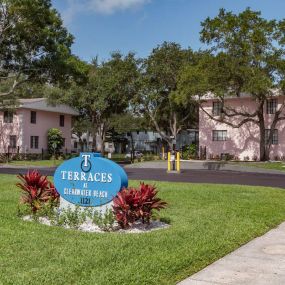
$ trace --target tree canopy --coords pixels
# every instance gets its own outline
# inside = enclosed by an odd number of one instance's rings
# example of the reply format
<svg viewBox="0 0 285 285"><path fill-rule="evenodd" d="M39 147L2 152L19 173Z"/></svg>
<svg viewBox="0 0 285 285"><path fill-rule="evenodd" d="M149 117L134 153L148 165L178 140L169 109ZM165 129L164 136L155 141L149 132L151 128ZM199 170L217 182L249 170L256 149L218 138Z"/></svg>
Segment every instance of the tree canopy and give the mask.
<svg viewBox="0 0 285 285"><path fill-rule="evenodd" d="M80 62L75 56L72 56L70 48L73 42L73 37L63 26L59 13L52 7L50 0L2 0L0 4L0 81L1 85L0 96L3 100L14 93L16 89L26 82L36 82L54 84L60 82L65 84L74 71L73 77L77 78L81 76L78 70Z"/></svg>
<svg viewBox="0 0 285 285"><path fill-rule="evenodd" d="M110 60L98 64L96 60L89 66L89 71L87 80L85 84L79 85L74 82L71 88L67 91L62 99L62 101L69 104L78 109L85 119L91 122L93 141L93 149L99 151L103 151L103 144L105 140L106 131L108 130L111 117L115 114L122 114L129 106L132 99L136 93L136 88L138 75L137 64L134 54L130 53L124 56L117 52L112 54ZM56 95L62 96L58 92ZM96 144L96 136L98 140Z"/></svg>
<svg viewBox="0 0 285 285"><path fill-rule="evenodd" d="M180 95L177 88L179 72L182 67L187 63L192 62L193 58L193 52L189 49L182 49L179 44L171 42L165 42L153 50L149 57L144 60L141 70L141 80L140 89L137 95L138 110L150 119L151 124L167 143L171 149L173 148L177 135L182 128L186 128L190 125L195 125L195 118L194 114L195 109L193 103L188 100L186 105L182 104L177 99Z"/></svg>

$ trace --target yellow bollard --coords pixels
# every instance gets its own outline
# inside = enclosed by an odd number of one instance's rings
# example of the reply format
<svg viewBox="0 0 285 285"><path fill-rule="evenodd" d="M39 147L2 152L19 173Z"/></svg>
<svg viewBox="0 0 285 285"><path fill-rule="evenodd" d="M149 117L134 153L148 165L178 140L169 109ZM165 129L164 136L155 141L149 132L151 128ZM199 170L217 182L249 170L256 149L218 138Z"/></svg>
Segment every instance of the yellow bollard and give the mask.
<svg viewBox="0 0 285 285"><path fill-rule="evenodd" d="M176 168L177 172L180 172L180 152L177 152L177 163Z"/></svg>
<svg viewBox="0 0 285 285"><path fill-rule="evenodd" d="M171 164L170 159L171 155L169 151L168 154L168 171L171 171Z"/></svg>
<svg viewBox="0 0 285 285"><path fill-rule="evenodd" d="M165 160L165 156L164 158L165 155L165 151L163 146L162 148L162 160Z"/></svg>

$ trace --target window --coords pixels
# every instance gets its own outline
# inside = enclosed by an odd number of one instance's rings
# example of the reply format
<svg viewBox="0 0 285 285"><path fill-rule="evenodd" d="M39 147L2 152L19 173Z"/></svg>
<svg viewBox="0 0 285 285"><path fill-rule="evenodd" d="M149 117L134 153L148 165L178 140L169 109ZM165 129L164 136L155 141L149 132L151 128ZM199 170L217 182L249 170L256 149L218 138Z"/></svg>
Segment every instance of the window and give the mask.
<svg viewBox="0 0 285 285"><path fill-rule="evenodd" d="M213 107L212 112L213 116L220 116L222 112L222 103L220 102L213 102Z"/></svg>
<svg viewBox="0 0 285 285"><path fill-rule="evenodd" d="M9 111L4 111L4 123L13 123L13 112Z"/></svg>
<svg viewBox="0 0 285 285"><path fill-rule="evenodd" d="M36 111L31 111L31 118L30 122L33 124L36 124L36 113L37 115Z"/></svg>
<svg viewBox="0 0 285 285"><path fill-rule="evenodd" d="M273 136L271 140L270 144L276 144L274 145L278 144L278 130L276 129L274 129L273 134ZM266 129L265 132L265 140L267 144L269 141L270 129Z"/></svg>
<svg viewBox="0 0 285 285"><path fill-rule="evenodd" d="M277 99L269 99L271 100L267 100L266 109L267 114L275 114L277 109Z"/></svg>
<svg viewBox="0 0 285 285"><path fill-rule="evenodd" d="M227 131L225 130L213 130L212 137L213 141L226 141L227 139Z"/></svg>
<svg viewBox="0 0 285 285"><path fill-rule="evenodd" d="M65 119L64 115L60 115L60 122L59 123L60 127L64 127L64 119Z"/></svg>
<svg viewBox="0 0 285 285"><path fill-rule="evenodd" d="M38 149L39 141L39 137L37 136L31 136L30 139L30 148L33 149Z"/></svg>
<svg viewBox="0 0 285 285"><path fill-rule="evenodd" d="M76 141L74 141L74 149L77 149L78 146L78 142Z"/></svg>
<svg viewBox="0 0 285 285"><path fill-rule="evenodd" d="M17 139L15 135L11 135L9 141L10 139L10 142L9 147L12 148L16 148L17 146Z"/></svg>

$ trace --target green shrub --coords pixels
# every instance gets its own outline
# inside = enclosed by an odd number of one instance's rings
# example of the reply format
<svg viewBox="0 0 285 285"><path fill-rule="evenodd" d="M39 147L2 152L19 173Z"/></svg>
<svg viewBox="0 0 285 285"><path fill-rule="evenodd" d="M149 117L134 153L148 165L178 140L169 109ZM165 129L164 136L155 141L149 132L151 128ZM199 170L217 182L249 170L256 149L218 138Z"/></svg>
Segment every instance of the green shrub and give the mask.
<svg viewBox="0 0 285 285"><path fill-rule="evenodd" d="M55 128L52 128L48 130L47 141L48 139L48 150L49 154L53 155L54 154L59 154L60 150L63 146L64 142L61 131L59 129Z"/></svg>
<svg viewBox="0 0 285 285"><path fill-rule="evenodd" d="M94 211L93 215L91 216L92 218L93 223L97 225L101 230L106 231L110 231L114 229L115 218L112 210L111 209L107 209L105 213Z"/></svg>
<svg viewBox="0 0 285 285"><path fill-rule="evenodd" d="M67 226L74 229L78 229L81 224L85 222L87 217L87 213L83 211L81 211L79 206L76 206L75 209L71 209L69 206L68 208L61 211L57 216L57 220L56 224L60 226Z"/></svg>

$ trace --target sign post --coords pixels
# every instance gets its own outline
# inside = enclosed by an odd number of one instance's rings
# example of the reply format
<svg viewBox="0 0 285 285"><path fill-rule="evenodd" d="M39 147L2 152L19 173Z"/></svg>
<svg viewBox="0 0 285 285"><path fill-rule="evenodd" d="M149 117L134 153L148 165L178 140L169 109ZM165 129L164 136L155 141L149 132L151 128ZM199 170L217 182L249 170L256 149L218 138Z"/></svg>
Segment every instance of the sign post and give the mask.
<svg viewBox="0 0 285 285"><path fill-rule="evenodd" d="M57 168L54 177L55 186L60 195L60 208L63 209L70 207L71 209L77 206L84 208L88 207L92 207L92 209L104 212L108 208L112 205L112 200L122 188L128 186L128 179L124 169L114 162L110 160L103 158L100 153L92 153L81 153L79 157L74 158L64 162Z"/></svg>
<svg viewBox="0 0 285 285"><path fill-rule="evenodd" d="M177 152L175 155L175 152L171 153L172 152L168 152L168 156L167 171L169 173L180 173L180 152Z"/></svg>

